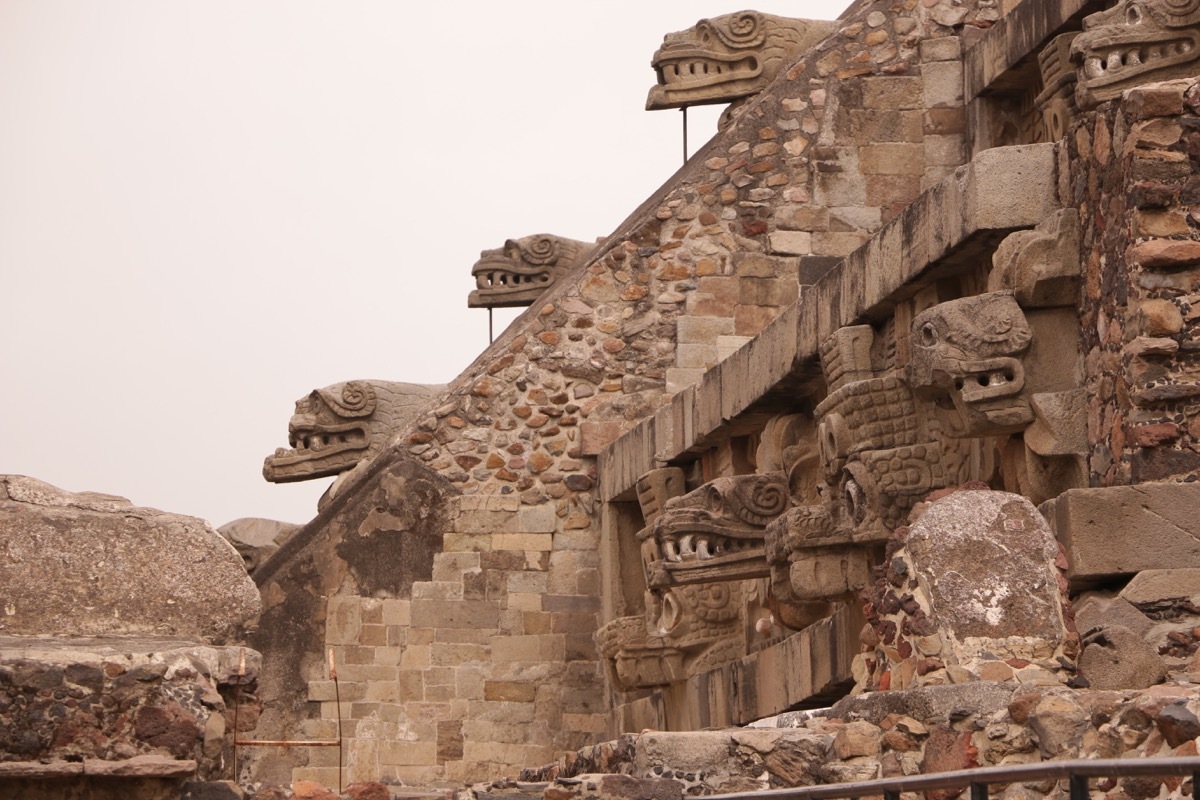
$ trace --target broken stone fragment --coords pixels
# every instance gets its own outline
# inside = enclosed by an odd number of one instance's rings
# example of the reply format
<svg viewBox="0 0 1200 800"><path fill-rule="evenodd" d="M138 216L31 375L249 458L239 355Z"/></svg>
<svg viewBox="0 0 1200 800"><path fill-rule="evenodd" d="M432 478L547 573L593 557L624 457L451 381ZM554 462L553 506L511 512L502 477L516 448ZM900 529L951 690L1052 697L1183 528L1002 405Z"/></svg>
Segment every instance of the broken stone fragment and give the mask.
<svg viewBox="0 0 1200 800"><path fill-rule="evenodd" d="M201 519L135 506L123 500L67 492L24 476L0 476L0 528L6 547L0 557L0 607L4 607L6 635L56 634L82 636L168 636L202 642L222 643L239 640L260 611L259 594L235 548Z"/></svg>
<svg viewBox="0 0 1200 800"><path fill-rule="evenodd" d="M1160 682L1166 677L1166 667L1153 648L1139 635L1128 628L1118 625L1108 625L1084 637L1084 647L1079 659L1079 674L1087 680L1089 688L1102 690L1143 689Z"/></svg>

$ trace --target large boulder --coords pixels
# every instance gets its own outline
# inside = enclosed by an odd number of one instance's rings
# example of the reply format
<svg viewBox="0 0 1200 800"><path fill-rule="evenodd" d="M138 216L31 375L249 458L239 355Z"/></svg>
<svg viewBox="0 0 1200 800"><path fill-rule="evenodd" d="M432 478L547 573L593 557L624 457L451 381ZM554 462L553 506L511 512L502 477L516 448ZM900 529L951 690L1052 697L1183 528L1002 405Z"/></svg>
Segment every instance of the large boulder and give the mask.
<svg viewBox="0 0 1200 800"><path fill-rule="evenodd" d="M201 519L135 506L123 498L92 493L70 493L29 477L0 475L0 630L7 635L55 634L73 636L160 636L215 643L238 640L260 611L260 597L235 548Z"/></svg>

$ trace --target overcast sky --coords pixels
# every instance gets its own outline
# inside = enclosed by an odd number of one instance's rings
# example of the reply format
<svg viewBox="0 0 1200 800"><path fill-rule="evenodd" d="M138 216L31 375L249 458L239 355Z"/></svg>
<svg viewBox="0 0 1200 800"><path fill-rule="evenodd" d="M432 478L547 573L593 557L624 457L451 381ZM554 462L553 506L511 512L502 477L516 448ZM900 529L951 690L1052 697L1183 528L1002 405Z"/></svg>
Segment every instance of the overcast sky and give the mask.
<svg viewBox="0 0 1200 800"><path fill-rule="evenodd" d="M465 307L475 258L509 238L542 231L588 240L607 234L681 165L681 112L642 110L654 76L648 62L665 33L741 7L701 0L422 3L354 1L0 0L0 472L30 475L72 491L109 491L141 504L203 517L217 526L243 515L307 522L328 480L273 486L261 478L262 459L285 441L294 400L318 387L354 377L441 383L456 376L487 343L487 311ZM834 18L846 0L761 0L758 10L795 17ZM718 106L690 110L692 151L714 133ZM517 313L496 313L497 331Z"/></svg>

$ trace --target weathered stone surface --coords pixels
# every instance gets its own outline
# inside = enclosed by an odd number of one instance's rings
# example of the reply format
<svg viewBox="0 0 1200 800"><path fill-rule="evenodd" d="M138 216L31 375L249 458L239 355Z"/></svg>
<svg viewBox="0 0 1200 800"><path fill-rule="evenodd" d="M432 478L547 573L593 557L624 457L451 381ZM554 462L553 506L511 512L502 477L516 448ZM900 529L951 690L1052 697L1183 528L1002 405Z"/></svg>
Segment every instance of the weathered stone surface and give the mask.
<svg viewBox="0 0 1200 800"><path fill-rule="evenodd" d="M1022 497L999 492L960 491L932 503L911 529L906 543L918 581L928 593L930 608L944 642L962 650L958 655L963 661L977 649L1004 648L1004 640L1013 637L1042 641L1049 651L1064 639L1065 631L1054 563L1058 549L1046 523L1035 507Z"/></svg>
<svg viewBox="0 0 1200 800"><path fill-rule="evenodd" d="M1150 611L1164 610L1173 606L1183 606L1200 610L1200 568L1188 569L1155 569L1139 572L1121 592L1120 597L1140 609Z"/></svg>
<svg viewBox="0 0 1200 800"><path fill-rule="evenodd" d="M261 610L258 592L245 572L241 556L206 523L198 519L131 505L128 501L67 492L34 479L8 475L0 479L0 526L7 547L0 559L0 604L5 610L5 632L9 634L135 635L172 636L199 641L221 643L238 639Z"/></svg>
<svg viewBox="0 0 1200 800"><path fill-rule="evenodd" d="M1089 688L1106 690L1125 689L1142 689L1162 681L1166 674L1166 668L1154 649L1140 635L1129 629L1118 625L1109 625L1085 636L1083 650L1079 659L1079 672L1088 682Z"/></svg>
<svg viewBox="0 0 1200 800"><path fill-rule="evenodd" d="M274 520L254 518L241 518L220 526L217 531L232 544L242 556L245 561L247 572L251 573L279 549L301 526Z"/></svg>
<svg viewBox="0 0 1200 800"><path fill-rule="evenodd" d="M1152 569L1200 568L1200 518L1192 511L1200 506L1200 483L1143 483L1137 485L1067 491L1047 506L1047 517L1052 521L1056 535L1068 551L1069 575L1073 581L1086 582L1110 576L1129 574Z"/></svg>
<svg viewBox="0 0 1200 800"><path fill-rule="evenodd" d="M229 744L225 723L226 697L232 697L231 679L241 663L246 668L240 712L244 729L249 729L259 710L253 684L262 662L258 653L241 647L181 646L177 640L106 637L101 639L0 636L0 760L25 759L84 761L87 774L127 778L179 778L195 775L201 780L220 777L222 760Z"/></svg>
<svg viewBox="0 0 1200 800"><path fill-rule="evenodd" d="M1123 597L1107 597L1097 593L1088 593L1074 601L1075 622L1077 631L1082 635L1094 628L1112 625L1122 626L1131 630L1143 637L1154 625L1153 621Z"/></svg>

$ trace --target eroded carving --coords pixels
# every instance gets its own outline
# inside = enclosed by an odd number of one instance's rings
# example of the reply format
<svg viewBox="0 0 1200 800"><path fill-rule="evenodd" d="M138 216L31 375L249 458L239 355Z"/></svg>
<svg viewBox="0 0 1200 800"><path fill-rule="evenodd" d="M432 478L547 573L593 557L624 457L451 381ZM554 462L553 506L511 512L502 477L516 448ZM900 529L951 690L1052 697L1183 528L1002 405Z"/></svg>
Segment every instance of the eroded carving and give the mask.
<svg viewBox="0 0 1200 800"><path fill-rule="evenodd" d="M1036 98L1035 103L1043 118L1044 140L1054 142L1063 137L1076 110L1074 95L1077 76L1070 62L1071 45L1078 32L1071 31L1055 37L1039 52L1038 57L1043 89Z"/></svg>
<svg viewBox="0 0 1200 800"><path fill-rule="evenodd" d="M999 435L1020 431L1032 421L1033 416L1025 394L1025 370L1020 356L1029 347L1032 337L1028 322L1011 291L1000 291L941 303L917 316L912 323L911 359L907 373L913 389L922 397L932 402L938 419L951 437Z"/></svg>
<svg viewBox="0 0 1200 800"><path fill-rule="evenodd" d="M1024 309L1076 305L1081 277L1078 210L1065 208L1032 229L1012 233L1003 240L993 256L993 269L989 277L988 288L992 290L1012 289L1017 303Z"/></svg>
<svg viewBox="0 0 1200 800"><path fill-rule="evenodd" d="M1196 70L1195 62L1200 53L1200 0L1122 0L1109 9L1090 15L1083 20L1084 31L1073 40L1071 57L1077 68L1076 99L1081 108L1090 108L1101 102L1119 96L1124 90L1144 83L1192 76Z"/></svg>
<svg viewBox="0 0 1200 800"><path fill-rule="evenodd" d="M765 577L767 571L763 548L763 534L765 526L786 510L788 498L786 477L782 472L763 475L743 475L718 478L683 496L668 501L662 514L638 535L644 547L653 539L652 549L660 557L651 563L647 583L653 588L682 584L707 583Z"/></svg>
<svg viewBox="0 0 1200 800"><path fill-rule="evenodd" d="M388 440L443 390L443 386L380 381L354 380L316 390L296 401L295 412L288 423L289 448L279 448L264 460L263 475L266 480L278 483L307 480L336 475L345 472L382 451Z"/></svg>
<svg viewBox="0 0 1200 800"><path fill-rule="evenodd" d="M732 102L758 93L774 80L781 68L826 37L834 28L834 22L786 18L749 10L698 21L691 29L665 35L663 44L653 56L652 63L659 80L650 91L646 106L649 111L694 105Z"/></svg>
<svg viewBox="0 0 1200 800"><path fill-rule="evenodd" d="M526 306L531 304L562 276L582 262L594 251L596 244L548 234L536 234L516 239L508 239L501 248L482 251L480 259L473 265L472 272L477 288L469 294L468 307L498 308Z"/></svg>

